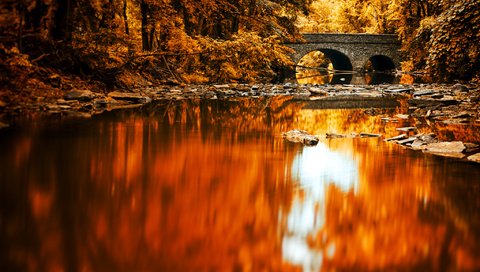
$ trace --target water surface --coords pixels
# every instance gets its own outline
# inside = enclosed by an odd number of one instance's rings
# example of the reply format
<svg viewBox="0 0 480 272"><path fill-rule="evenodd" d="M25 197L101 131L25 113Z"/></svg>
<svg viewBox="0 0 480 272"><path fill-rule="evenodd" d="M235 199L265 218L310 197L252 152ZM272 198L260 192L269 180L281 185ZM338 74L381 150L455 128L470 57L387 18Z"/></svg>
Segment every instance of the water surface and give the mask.
<svg viewBox="0 0 480 272"><path fill-rule="evenodd" d="M480 269L480 166L471 163L441 158L405 149L377 138L358 138L322 139L317 146L308 147L284 141L280 133L295 128L302 128L315 134L338 133L347 134L365 132L380 133L388 137L396 135L396 128L404 123L383 123L380 117L391 116L404 110L399 107L379 108L374 112L362 109L316 109L289 97L234 100L189 100L161 102L135 110L109 112L91 119L42 122L29 121L0 132L0 197L1 209L0 232L2 236L0 271L302 271L339 270L471 270Z"/></svg>

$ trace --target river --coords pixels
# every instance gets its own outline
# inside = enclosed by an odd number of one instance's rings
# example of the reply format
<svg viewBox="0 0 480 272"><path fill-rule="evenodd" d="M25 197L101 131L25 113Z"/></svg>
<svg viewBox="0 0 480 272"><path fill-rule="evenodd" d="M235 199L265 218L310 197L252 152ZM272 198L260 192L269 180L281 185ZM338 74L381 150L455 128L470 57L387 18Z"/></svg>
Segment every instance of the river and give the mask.
<svg viewBox="0 0 480 272"><path fill-rule="evenodd" d="M480 167L476 164L405 149L382 139L397 135L396 127L409 125L410 119L394 123L381 120L406 111L402 103L370 110L318 108L287 96L281 97L164 101L147 104L141 108L107 112L89 119L27 120L0 131L1 232L2 238L0 269L4 271L309 271L332 270L479 270L480 264ZM294 128L301 128L317 135L336 133L352 136L337 139L321 137L319 144L311 147L285 141L280 134ZM352 137L362 132L383 134L383 138ZM469 131L455 128L455 135L469 137ZM444 138L452 133L442 129Z"/></svg>

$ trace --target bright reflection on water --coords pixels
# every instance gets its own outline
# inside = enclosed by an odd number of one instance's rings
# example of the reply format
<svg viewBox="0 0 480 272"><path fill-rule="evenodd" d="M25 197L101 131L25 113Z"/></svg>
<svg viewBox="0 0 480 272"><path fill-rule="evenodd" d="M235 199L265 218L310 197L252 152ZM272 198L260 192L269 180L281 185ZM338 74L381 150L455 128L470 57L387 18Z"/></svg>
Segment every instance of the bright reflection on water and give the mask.
<svg viewBox="0 0 480 272"><path fill-rule="evenodd" d="M358 170L354 158L330 150L326 143L321 143L314 147L306 147L295 158L292 165L292 173L294 178L300 182L300 185L304 192L303 196L293 201L291 210L288 216L287 234L283 239L283 255L285 259L292 263L302 265L305 271L319 271L321 267L322 255L315 250L310 248L307 239L308 235L319 231L325 223L325 213L324 209L325 195L327 185L332 184L341 190L347 192L351 190L355 191L358 183ZM329 256L334 255L334 246L329 248Z"/></svg>
<svg viewBox="0 0 480 272"><path fill-rule="evenodd" d="M480 189L478 165L435 157L403 149L378 139L322 139L316 147L308 147L284 141L279 133L295 128L301 128L321 136L328 132L345 134L365 132L380 133L388 137L397 135L396 127L407 123L383 123L381 118L399 113L402 109L376 109L377 117L362 109L303 109L304 103L285 97L258 99L162 102L139 109L106 113L89 120L72 120L44 123L32 120L0 132L0 197L1 271L299 271L346 270L480 270ZM478 142L478 127L451 127L435 127L441 137L451 135Z"/></svg>

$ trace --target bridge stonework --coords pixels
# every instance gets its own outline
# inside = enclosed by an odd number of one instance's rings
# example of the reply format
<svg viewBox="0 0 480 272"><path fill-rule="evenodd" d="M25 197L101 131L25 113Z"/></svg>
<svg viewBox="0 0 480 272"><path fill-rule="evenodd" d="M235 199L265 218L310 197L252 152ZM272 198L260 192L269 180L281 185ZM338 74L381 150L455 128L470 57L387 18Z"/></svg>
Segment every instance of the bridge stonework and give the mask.
<svg viewBox="0 0 480 272"><path fill-rule="evenodd" d="M325 54L332 62L335 69L342 70L347 70L343 67L335 67L340 60L334 59L338 56L345 55L351 63L351 68L357 71L361 71L369 59L374 56L384 56L389 58L393 63L397 69L399 69L401 59L399 50L401 45L396 35L384 34L303 34L304 41L284 44L295 50L295 52L292 56L292 60L296 63L304 56L310 52L318 50L331 53L334 52L331 56ZM339 52L343 54L335 54Z"/></svg>

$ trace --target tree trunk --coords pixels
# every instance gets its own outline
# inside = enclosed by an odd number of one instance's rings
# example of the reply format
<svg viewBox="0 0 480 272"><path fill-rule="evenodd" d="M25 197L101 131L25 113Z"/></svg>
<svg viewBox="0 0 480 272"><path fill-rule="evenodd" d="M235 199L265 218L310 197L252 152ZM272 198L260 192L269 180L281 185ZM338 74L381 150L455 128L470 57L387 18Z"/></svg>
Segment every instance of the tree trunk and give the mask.
<svg viewBox="0 0 480 272"><path fill-rule="evenodd" d="M149 25L149 7L147 3L143 0L141 2L141 27L142 43L142 47L143 51L150 51L152 50L151 46L151 42L149 39L149 29L148 31Z"/></svg>
<svg viewBox="0 0 480 272"><path fill-rule="evenodd" d="M124 21L125 33L127 35L129 35L129 30L127 14L127 0L123 0L123 17Z"/></svg>
<svg viewBox="0 0 480 272"><path fill-rule="evenodd" d="M72 25L71 18L73 14L74 5L76 0L57 0L57 9L54 16L54 26L52 30L52 38L55 40L62 40L68 42L70 42L72 38L72 30L70 26Z"/></svg>

